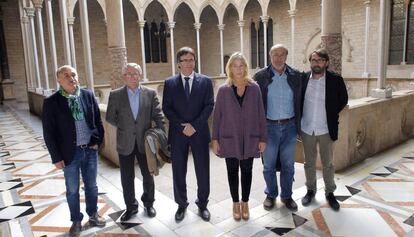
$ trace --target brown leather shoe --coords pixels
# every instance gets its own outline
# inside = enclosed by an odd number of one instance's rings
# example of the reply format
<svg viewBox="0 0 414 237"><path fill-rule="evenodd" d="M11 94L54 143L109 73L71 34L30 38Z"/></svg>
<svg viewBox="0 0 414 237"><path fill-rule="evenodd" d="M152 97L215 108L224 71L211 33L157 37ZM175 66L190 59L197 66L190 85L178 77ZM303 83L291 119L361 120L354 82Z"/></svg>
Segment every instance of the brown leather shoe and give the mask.
<svg viewBox="0 0 414 237"><path fill-rule="evenodd" d="M244 220L248 220L249 218L249 209L248 202L242 202L241 206L242 210L242 217Z"/></svg>
<svg viewBox="0 0 414 237"><path fill-rule="evenodd" d="M233 202L233 218L238 221L241 219L241 206L240 202Z"/></svg>

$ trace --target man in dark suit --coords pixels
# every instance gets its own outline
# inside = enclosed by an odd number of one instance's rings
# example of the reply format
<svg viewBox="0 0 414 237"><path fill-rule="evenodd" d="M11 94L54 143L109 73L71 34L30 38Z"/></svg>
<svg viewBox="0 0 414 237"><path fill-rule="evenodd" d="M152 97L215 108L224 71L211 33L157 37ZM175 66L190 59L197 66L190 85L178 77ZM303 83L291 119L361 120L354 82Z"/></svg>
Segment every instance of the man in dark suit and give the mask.
<svg viewBox="0 0 414 237"><path fill-rule="evenodd" d="M127 221L138 212L138 203L135 197L134 183L135 173L134 164L135 158L137 159L143 179L143 194L141 198L148 216L152 217L156 216L156 211L153 207L154 197L154 180L149 171L145 153L144 140L145 131L152 127L152 121L154 121L157 127L164 130L164 119L156 91L141 85L139 82L142 76L142 71L140 66L135 63L129 63L122 69L122 77L126 85L110 92L106 116L106 121L117 128L117 151L119 156L121 179L126 210L121 217L121 221Z"/></svg>
<svg viewBox="0 0 414 237"><path fill-rule="evenodd" d="M309 58L311 69L304 77L302 96L302 107L303 115L301 121L301 135L303 143L305 156L305 162L304 166L306 178L307 193L302 200L302 204L306 206L310 204L316 192L316 173L315 166L317 154L317 146L319 143L319 150L323 171L323 177L325 185L325 193L328 203L333 210L339 210L340 206L333 193L336 188L334 179L333 152L334 141L338 139L339 112L347 105L348 97L346 87L343 78L339 75L327 70L329 63L329 56L325 49L320 49L311 53Z"/></svg>
<svg viewBox="0 0 414 237"><path fill-rule="evenodd" d="M169 132L168 136L171 147L171 153L175 201L178 205L178 209L175 215L175 220L180 221L184 218L186 209L188 205L186 187L187 160L190 146L193 156L198 188L197 193L198 198L196 203L199 208L199 213L203 220L209 221L210 214L207 208L208 198L210 189L209 178L209 150L210 134L208 124L208 119L213 109L214 103L214 99L212 82L207 76L200 74L194 72L195 62L195 55L194 50L188 47L184 47L177 51L176 57L178 66L180 73L166 80L165 83L163 97L163 111L169 121Z"/></svg>
<svg viewBox="0 0 414 237"><path fill-rule="evenodd" d="M85 191L86 212L89 216L89 222L91 226L97 226L101 227L105 226L105 220L98 215L97 208L97 199L98 189L96 184L97 170L97 154L98 146L102 143L104 135L104 131L101 120L99 108L92 92L87 90L81 89L79 85L77 71L69 65L61 66L57 71L57 81L60 86L59 90L49 97L44 100L42 120L44 140L49 151L53 164L59 169L63 169L66 187L66 196L70 211L72 225L69 232L69 236L79 236L81 231L81 222L84 215L80 212L79 189L79 175L81 171Z"/></svg>

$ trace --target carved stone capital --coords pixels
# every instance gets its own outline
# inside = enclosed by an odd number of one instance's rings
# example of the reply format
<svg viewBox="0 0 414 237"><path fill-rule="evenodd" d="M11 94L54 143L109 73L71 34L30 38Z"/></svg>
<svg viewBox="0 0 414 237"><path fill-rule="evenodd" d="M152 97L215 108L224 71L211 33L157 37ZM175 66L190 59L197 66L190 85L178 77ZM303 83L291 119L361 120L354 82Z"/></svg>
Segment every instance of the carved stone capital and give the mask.
<svg viewBox="0 0 414 237"><path fill-rule="evenodd" d="M167 22L168 26L170 29L174 29L176 22Z"/></svg>
<svg viewBox="0 0 414 237"><path fill-rule="evenodd" d="M140 28L144 28L146 21L145 20L143 21L137 21L138 24Z"/></svg>
<svg viewBox="0 0 414 237"><path fill-rule="evenodd" d="M270 17L266 15L267 16L260 16L260 18L263 23L267 23L269 21Z"/></svg>
<svg viewBox="0 0 414 237"><path fill-rule="evenodd" d="M67 21L69 25L73 25L75 21L75 17L67 17Z"/></svg>
<svg viewBox="0 0 414 237"><path fill-rule="evenodd" d="M33 3L35 8L42 8L43 6L43 1L45 0L32 0Z"/></svg>
<svg viewBox="0 0 414 237"><path fill-rule="evenodd" d="M27 7L24 8L24 9L26 13L29 18L33 18L35 15L35 8Z"/></svg>
<svg viewBox="0 0 414 237"><path fill-rule="evenodd" d="M194 23L194 27L196 30L200 30L202 23L196 22L198 23Z"/></svg>
<svg viewBox="0 0 414 237"><path fill-rule="evenodd" d="M297 10L298 9L294 9L292 10L288 10L289 15L292 19L293 18L296 16Z"/></svg>
<svg viewBox="0 0 414 237"><path fill-rule="evenodd" d="M111 88L114 89L118 88L124 85L124 83L121 77L122 70L123 66L127 63L127 52L125 47L112 47L108 49L110 54L112 69L111 76L111 80L110 85L111 83Z"/></svg>
<svg viewBox="0 0 414 237"><path fill-rule="evenodd" d="M245 23L245 21L244 20L240 20L238 21L237 22L239 27L244 27Z"/></svg>
<svg viewBox="0 0 414 237"><path fill-rule="evenodd" d="M330 70L331 70L337 73L341 74L342 68L342 38L341 34L329 34L331 35L321 36L322 48L325 48L328 52L330 60L329 65Z"/></svg>
<svg viewBox="0 0 414 237"><path fill-rule="evenodd" d="M219 30L222 31L224 30L225 26L225 24L220 24L218 25L217 25Z"/></svg>

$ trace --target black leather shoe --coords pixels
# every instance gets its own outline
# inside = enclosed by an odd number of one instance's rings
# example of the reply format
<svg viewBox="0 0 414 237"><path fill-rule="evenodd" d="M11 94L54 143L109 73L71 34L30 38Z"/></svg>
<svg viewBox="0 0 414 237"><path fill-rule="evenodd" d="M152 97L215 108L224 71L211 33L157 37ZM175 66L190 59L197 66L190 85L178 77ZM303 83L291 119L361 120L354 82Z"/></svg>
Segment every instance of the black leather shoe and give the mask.
<svg viewBox="0 0 414 237"><path fill-rule="evenodd" d="M176 212L175 216L175 220L178 221L182 221L184 219L186 210L186 207L179 207Z"/></svg>
<svg viewBox="0 0 414 237"><path fill-rule="evenodd" d="M120 219L122 222L127 221L130 219L131 219L132 216L138 213L138 209L134 209L136 210L126 210L123 214Z"/></svg>
<svg viewBox="0 0 414 237"><path fill-rule="evenodd" d="M209 221L210 219L210 215L211 217L209 210L206 208L199 208L199 214L201 218L205 221Z"/></svg>
<svg viewBox="0 0 414 237"><path fill-rule="evenodd" d="M69 237L76 237L80 236L80 231L81 233L82 226L80 221L74 221L71 226L69 232Z"/></svg>
<svg viewBox="0 0 414 237"><path fill-rule="evenodd" d="M282 203L284 203L287 208L292 211L297 211L297 207L298 209L296 202L291 198L287 198L289 199L281 199Z"/></svg>
<svg viewBox="0 0 414 237"><path fill-rule="evenodd" d="M152 207L147 207L146 206L145 211L147 215L147 216L152 218L156 216L156 210L151 206Z"/></svg>
<svg viewBox="0 0 414 237"><path fill-rule="evenodd" d="M326 196L326 200L327 200L329 205L332 209L336 211L340 209L340 205L337 200L333 193L328 193Z"/></svg>
<svg viewBox="0 0 414 237"><path fill-rule="evenodd" d="M312 201L315 195L315 192L312 190L308 190L306 194L302 199L302 205L304 206L308 206Z"/></svg>

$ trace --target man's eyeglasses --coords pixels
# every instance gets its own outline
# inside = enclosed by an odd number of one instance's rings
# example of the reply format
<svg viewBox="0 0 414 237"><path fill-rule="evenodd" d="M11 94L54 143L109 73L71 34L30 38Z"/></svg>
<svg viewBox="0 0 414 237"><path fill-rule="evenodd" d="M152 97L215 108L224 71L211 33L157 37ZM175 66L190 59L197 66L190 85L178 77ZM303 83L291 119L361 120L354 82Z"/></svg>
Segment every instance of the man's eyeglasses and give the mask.
<svg viewBox="0 0 414 237"><path fill-rule="evenodd" d="M317 63L320 64L318 63L326 62L326 60L322 58L318 59L311 59L311 63Z"/></svg>
<svg viewBox="0 0 414 237"><path fill-rule="evenodd" d="M137 73L125 73L124 76L129 77L139 77L139 74Z"/></svg>
<svg viewBox="0 0 414 237"><path fill-rule="evenodd" d="M181 60L180 61L180 62L185 63L192 63L196 61L193 59L183 59Z"/></svg>

